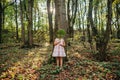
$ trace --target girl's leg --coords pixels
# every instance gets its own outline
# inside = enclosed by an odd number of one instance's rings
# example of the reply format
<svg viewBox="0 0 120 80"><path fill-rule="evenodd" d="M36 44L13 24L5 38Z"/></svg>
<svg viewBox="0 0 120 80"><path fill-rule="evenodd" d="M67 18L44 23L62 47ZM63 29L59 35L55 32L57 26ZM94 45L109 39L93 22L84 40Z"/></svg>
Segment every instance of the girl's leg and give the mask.
<svg viewBox="0 0 120 80"><path fill-rule="evenodd" d="M64 58L60 57L60 67L62 67L63 63L63 59Z"/></svg>
<svg viewBox="0 0 120 80"><path fill-rule="evenodd" d="M56 61L58 67L59 65L59 57L56 57Z"/></svg>

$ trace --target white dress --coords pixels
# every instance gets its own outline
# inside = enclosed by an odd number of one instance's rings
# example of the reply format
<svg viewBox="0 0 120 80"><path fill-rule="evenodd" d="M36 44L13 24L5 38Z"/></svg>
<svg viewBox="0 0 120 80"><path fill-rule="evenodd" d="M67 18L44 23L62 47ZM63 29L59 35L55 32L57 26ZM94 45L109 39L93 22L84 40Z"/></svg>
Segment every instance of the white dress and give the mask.
<svg viewBox="0 0 120 80"><path fill-rule="evenodd" d="M52 56L55 57L65 57L66 56L65 51L63 46L61 46L59 45L64 43L64 39L60 39L56 38L55 41L56 42L61 42L59 43L58 44L54 46L54 48Z"/></svg>

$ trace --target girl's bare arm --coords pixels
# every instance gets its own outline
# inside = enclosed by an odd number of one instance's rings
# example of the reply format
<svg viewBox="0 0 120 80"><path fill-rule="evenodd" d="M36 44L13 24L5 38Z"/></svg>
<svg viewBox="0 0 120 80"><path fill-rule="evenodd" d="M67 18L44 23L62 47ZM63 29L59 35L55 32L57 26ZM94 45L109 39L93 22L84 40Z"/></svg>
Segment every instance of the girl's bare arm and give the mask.
<svg viewBox="0 0 120 80"><path fill-rule="evenodd" d="M54 45L56 45L61 42L58 42L54 41Z"/></svg>
<svg viewBox="0 0 120 80"><path fill-rule="evenodd" d="M62 43L64 44L59 44L64 47L65 46L65 42Z"/></svg>

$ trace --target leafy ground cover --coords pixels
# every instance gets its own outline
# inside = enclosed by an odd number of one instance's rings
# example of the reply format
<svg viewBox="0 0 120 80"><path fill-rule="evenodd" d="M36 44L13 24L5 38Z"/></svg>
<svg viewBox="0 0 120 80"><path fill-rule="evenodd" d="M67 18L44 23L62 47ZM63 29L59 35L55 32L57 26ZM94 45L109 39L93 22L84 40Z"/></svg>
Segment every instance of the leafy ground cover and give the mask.
<svg viewBox="0 0 120 80"><path fill-rule="evenodd" d="M19 46L8 47L2 48L0 50L0 80L119 80L120 78L120 62L118 52L119 54L119 48L117 45L116 49L110 51L112 56L110 59L113 59L106 62L99 62L93 58L92 54L90 50L83 47L82 44L74 44L70 47L68 47L68 61L66 62L64 62L63 69L61 69L58 67L56 67L56 63L49 63L49 61L48 61L51 55L52 49L52 45L44 44L40 47L38 47L31 49L20 49ZM113 52L117 53L115 54L117 55L113 56ZM112 46L111 50L113 48ZM80 45L82 46L79 46Z"/></svg>
<svg viewBox="0 0 120 80"><path fill-rule="evenodd" d="M55 66L55 63L49 64L47 63L41 67L40 72L41 76L40 74L40 80L119 80L120 78L120 65L119 60L118 58L117 62L113 62L114 60L110 62L111 61L103 62L99 62L92 57L92 53L89 53L92 51L88 50L85 50L80 46L73 45L70 49L69 47L68 56L68 62L65 62L62 70L59 68ZM78 51L77 49L78 47Z"/></svg>
<svg viewBox="0 0 120 80"><path fill-rule="evenodd" d="M44 60L46 59L45 56L47 52L45 51L47 51L47 47L46 46L30 49L20 49L18 45L17 47L11 47L3 49L0 50L0 80L32 80L30 79L35 80L39 78L39 72L36 70L40 70L39 69L43 61Z"/></svg>

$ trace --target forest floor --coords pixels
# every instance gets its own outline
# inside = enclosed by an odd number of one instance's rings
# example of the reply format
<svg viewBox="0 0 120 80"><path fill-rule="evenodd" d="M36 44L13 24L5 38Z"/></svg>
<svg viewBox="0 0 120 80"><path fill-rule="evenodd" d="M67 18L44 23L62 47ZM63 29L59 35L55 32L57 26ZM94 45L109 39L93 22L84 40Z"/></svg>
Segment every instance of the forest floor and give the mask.
<svg viewBox="0 0 120 80"><path fill-rule="evenodd" d="M56 63L50 63L50 61L49 61L52 51L52 45L50 45L47 43L44 44L40 46L42 47L38 47L30 49L21 49L19 46L19 44L9 44L12 45L16 45L14 46L9 46L8 44L4 44L0 46L0 80L120 80L120 53L119 55L120 49L120 43L114 43L114 45L110 46L111 57L110 58L108 61L100 62L94 59L93 54L93 52L87 48L84 48L82 44L74 43L69 47L68 48L68 54L67 52L68 58L67 56L68 60L69 61L65 62L64 63L62 71L60 68L56 67Z"/></svg>

